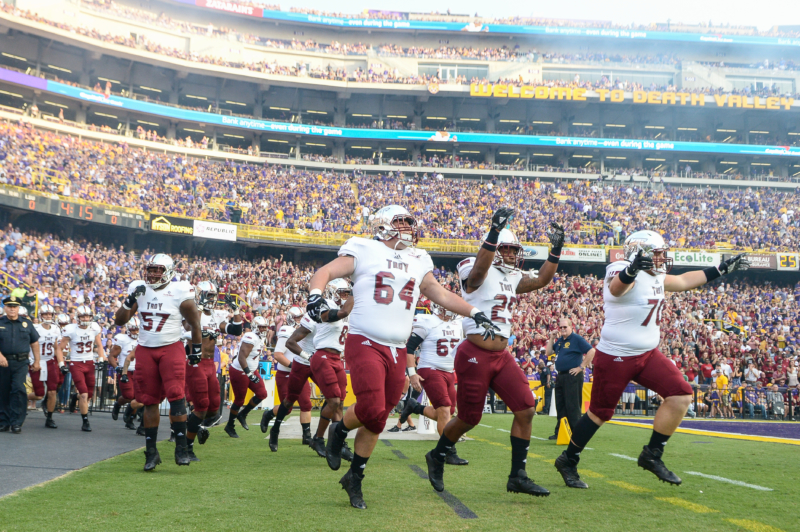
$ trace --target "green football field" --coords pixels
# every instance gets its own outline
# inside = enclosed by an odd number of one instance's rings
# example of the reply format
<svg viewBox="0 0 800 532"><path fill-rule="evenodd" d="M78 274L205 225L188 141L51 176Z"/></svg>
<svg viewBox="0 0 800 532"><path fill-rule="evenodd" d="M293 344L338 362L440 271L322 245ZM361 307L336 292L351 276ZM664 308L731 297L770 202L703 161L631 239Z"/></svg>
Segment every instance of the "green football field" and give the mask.
<svg viewBox="0 0 800 532"><path fill-rule="evenodd" d="M433 446L432 442L391 441L391 447L380 441L367 467L364 491L368 511L350 509L346 495L337 482L346 469L333 473L323 460L297 440L281 440L279 453L271 453L256 423L249 432L239 429L240 440L231 440L216 426L207 444L196 448L202 462L178 469L172 460L172 446L165 442L159 445L164 462L155 473L142 473L143 453L139 449L0 500L0 530L81 530L121 532L131 530L278 530L282 531L465 530L653 531L657 530L750 531L800 530L797 508L800 491L800 446L677 434L670 440L664 462L685 480L681 487L666 485L625 457L636 458L649 437L649 430L606 424L583 454L580 470L590 490L569 490L551 464L563 448L550 441L532 440L528 462L528 475L552 491L547 499L507 493L504 486L510 465L509 430L511 415L485 415L481 425L470 433L474 440L458 444L459 454L471 462L467 467L446 466L445 486L452 498L442 499L418 473L425 470L424 454ZM537 417L534 421L534 436L545 438L552 432L553 418ZM740 482L737 484L685 473L689 471ZM475 518L460 518L453 506L463 514L474 514Z"/></svg>

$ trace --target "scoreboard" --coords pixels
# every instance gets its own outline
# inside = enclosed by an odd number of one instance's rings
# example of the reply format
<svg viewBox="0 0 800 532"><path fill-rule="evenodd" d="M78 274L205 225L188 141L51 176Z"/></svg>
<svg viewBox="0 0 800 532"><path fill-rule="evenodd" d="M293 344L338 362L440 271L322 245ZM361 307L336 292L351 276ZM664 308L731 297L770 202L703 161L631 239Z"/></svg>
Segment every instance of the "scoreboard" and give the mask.
<svg viewBox="0 0 800 532"><path fill-rule="evenodd" d="M58 196L29 191L22 192L16 189L0 185L0 205L79 220L116 226L145 230L147 229L147 219L145 215L120 209L107 208L102 206L76 202Z"/></svg>

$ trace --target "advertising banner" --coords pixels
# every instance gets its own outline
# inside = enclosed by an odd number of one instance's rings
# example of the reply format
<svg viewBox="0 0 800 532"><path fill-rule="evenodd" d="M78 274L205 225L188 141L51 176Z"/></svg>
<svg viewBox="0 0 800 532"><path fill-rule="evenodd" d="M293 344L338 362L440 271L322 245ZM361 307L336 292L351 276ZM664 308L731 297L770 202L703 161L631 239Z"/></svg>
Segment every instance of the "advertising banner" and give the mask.
<svg viewBox="0 0 800 532"><path fill-rule="evenodd" d="M204 238L231 241L237 241L237 228L235 225L216 222L211 222L203 220L194 220L193 229L194 227L194 236Z"/></svg>
<svg viewBox="0 0 800 532"><path fill-rule="evenodd" d="M668 252L668 256L672 258L674 266L684 266L702 268L719 265L721 258L721 253L701 251L684 251L678 250Z"/></svg>
<svg viewBox="0 0 800 532"><path fill-rule="evenodd" d="M609 263L620 261L625 259L623 248L610 248L609 251Z"/></svg>
<svg viewBox="0 0 800 532"><path fill-rule="evenodd" d="M777 271L796 271L800 270L800 254L796 253L777 253Z"/></svg>
<svg viewBox="0 0 800 532"><path fill-rule="evenodd" d="M605 249L601 248L563 247L560 260L568 262L585 262L606 263L606 253Z"/></svg>
<svg viewBox="0 0 800 532"><path fill-rule="evenodd" d="M263 12L262 8L235 2L233 1L209 0L196 0L196 5L198 6L225 12L230 13L262 18Z"/></svg>
<svg viewBox="0 0 800 532"><path fill-rule="evenodd" d="M194 234L193 220L189 219L155 214L151 214L150 229L153 231L168 233L173 234L190 235Z"/></svg>
<svg viewBox="0 0 800 532"><path fill-rule="evenodd" d="M772 270L776 270L778 262L776 253L748 253L747 258L750 263L750 268L753 269ZM726 260L736 255L738 253L725 253L722 260Z"/></svg>
<svg viewBox="0 0 800 532"><path fill-rule="evenodd" d="M523 256L524 260L546 260L549 255L549 248L546 246L523 246Z"/></svg>

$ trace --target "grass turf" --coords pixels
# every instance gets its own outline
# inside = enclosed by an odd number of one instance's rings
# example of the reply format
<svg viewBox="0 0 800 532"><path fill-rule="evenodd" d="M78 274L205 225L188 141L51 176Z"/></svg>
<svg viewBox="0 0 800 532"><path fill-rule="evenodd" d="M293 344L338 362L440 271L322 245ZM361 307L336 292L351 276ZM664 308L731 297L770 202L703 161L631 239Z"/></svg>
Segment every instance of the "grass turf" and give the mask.
<svg viewBox="0 0 800 532"><path fill-rule="evenodd" d="M681 530L724 531L747 530L760 532L797 530L795 505L800 489L797 474L800 446L733 440L704 436L676 434L668 444L665 463L685 480L681 487L665 485L631 461L609 455L614 453L636 458L650 435L645 429L608 425L600 431L583 454L580 469L590 490L569 490L551 464L563 449L551 441L532 440L527 468L530 476L553 492L547 499L507 493L504 486L510 468L509 415L487 415L470 434L477 440L458 444L459 455L470 460L469 467L446 467L444 487L479 517L462 520L409 465L425 468L424 454L434 445L430 442L393 441L391 447L379 442L367 467L364 491L368 511L352 510L337 481L346 472L347 462L339 472L330 471L324 461L297 440L281 440L279 453L271 453L256 423L249 432L239 429L240 439L232 441L217 426L206 444L195 449L202 462L179 468L172 461L172 444L160 443L163 463L155 473L142 473L143 452L134 451L91 466L51 482L0 499L0 530L36 530L46 525L51 530L263 530L469 530L553 530L632 531ZM761 491L685 474L692 470L771 488L775 491ZM550 417L535 418L533 435L546 439L554 424Z"/></svg>

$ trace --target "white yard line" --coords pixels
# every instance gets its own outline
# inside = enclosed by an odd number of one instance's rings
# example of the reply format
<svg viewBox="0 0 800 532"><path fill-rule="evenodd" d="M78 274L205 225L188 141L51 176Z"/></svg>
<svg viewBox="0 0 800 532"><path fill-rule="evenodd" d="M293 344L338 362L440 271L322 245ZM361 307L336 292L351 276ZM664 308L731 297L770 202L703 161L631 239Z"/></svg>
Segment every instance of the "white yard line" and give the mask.
<svg viewBox="0 0 800 532"><path fill-rule="evenodd" d="M500 428L496 429L496 430L508 433L512 432L509 430L501 429Z"/></svg>
<svg viewBox="0 0 800 532"><path fill-rule="evenodd" d="M761 491L773 491L773 489L761 486L750 484L740 481L725 478L720 476L710 475L698 472L690 471L685 471L686 474L697 476L722 482L729 483L735 485L749 488Z"/></svg>
<svg viewBox="0 0 800 532"><path fill-rule="evenodd" d="M619 454L613 453L608 453L612 456L628 460L633 461L637 461L637 459L626 455Z"/></svg>
<svg viewBox="0 0 800 532"><path fill-rule="evenodd" d="M542 438L538 437L532 435L531 438L544 441L549 441L545 438Z"/></svg>
<svg viewBox="0 0 800 532"><path fill-rule="evenodd" d="M479 424L479 426L487 428L494 428L491 426L483 424Z"/></svg>

